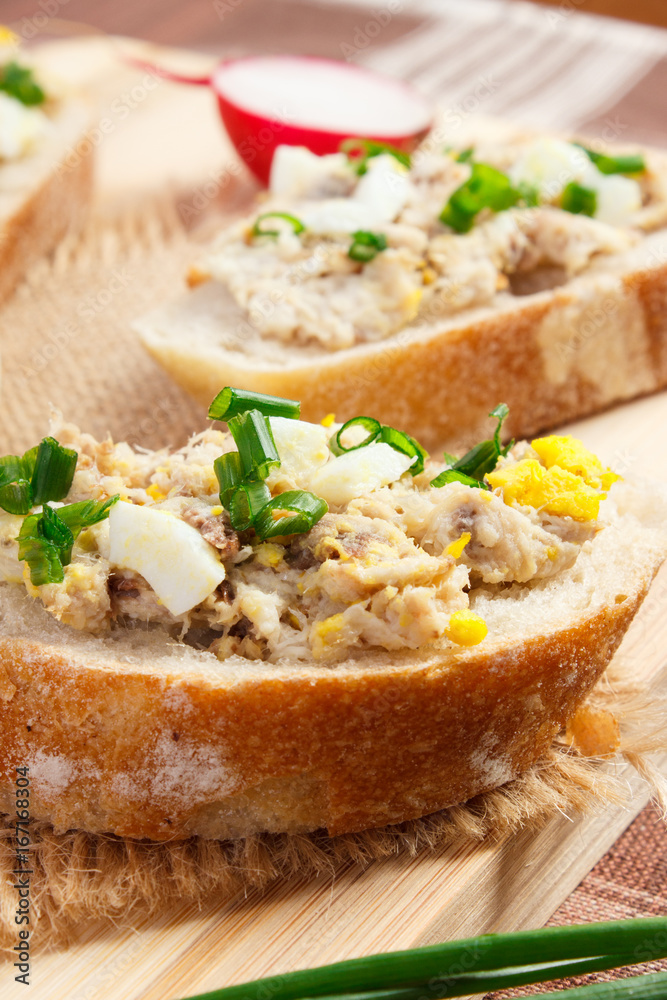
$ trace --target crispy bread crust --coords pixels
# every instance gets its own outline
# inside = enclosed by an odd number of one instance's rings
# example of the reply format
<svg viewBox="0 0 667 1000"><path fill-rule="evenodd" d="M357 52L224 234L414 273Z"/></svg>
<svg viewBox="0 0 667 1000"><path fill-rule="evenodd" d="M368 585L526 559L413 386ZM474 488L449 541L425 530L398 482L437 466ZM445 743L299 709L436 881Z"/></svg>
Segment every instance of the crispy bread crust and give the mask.
<svg viewBox="0 0 667 1000"><path fill-rule="evenodd" d="M429 449L462 447L486 435L489 410L502 399L511 409L503 432L519 439L603 409L611 405L667 386L667 263L664 256L664 234L655 234L623 260L612 258L593 272L554 290L521 297L500 308L489 308L403 331L381 342L332 353L313 354L296 347L285 350L286 364L265 363L260 344L252 354L241 348L247 325L231 314L225 323L223 307L212 320L206 343L188 341L187 299L183 299L176 314L165 311L144 318L135 325L149 351L185 389L206 406L225 383L302 400L302 418L316 422L332 410L341 422L360 413L371 413L383 422L406 429ZM201 319L208 295L214 304L216 292L204 285L188 294ZM236 336L239 350L219 347L221 324L228 344Z"/></svg>
<svg viewBox="0 0 667 1000"><path fill-rule="evenodd" d="M495 641L486 648L390 654L346 662L334 668L265 666L225 681L208 668L171 671L119 661L94 663L75 649L0 637L0 807L13 812L15 766L31 764L31 813L56 825L157 840L178 839L194 834L220 838L242 836L261 830L303 830L326 827L332 835L414 818L465 800L512 778L535 762L603 672L646 593L653 574L653 566L635 577L635 589L604 608L574 618L571 624L517 642Z"/></svg>
<svg viewBox="0 0 667 1000"><path fill-rule="evenodd" d="M5 218L0 217L0 303L9 297L35 262L52 251L67 233L78 231L84 222L92 195L94 158L90 142L83 151L76 145L83 136L88 119L88 109L82 105L66 109L56 121L57 134L50 139L48 147L41 154L10 164L14 177L23 165L25 169L25 180L20 191L21 198ZM0 185L7 168L0 165Z"/></svg>

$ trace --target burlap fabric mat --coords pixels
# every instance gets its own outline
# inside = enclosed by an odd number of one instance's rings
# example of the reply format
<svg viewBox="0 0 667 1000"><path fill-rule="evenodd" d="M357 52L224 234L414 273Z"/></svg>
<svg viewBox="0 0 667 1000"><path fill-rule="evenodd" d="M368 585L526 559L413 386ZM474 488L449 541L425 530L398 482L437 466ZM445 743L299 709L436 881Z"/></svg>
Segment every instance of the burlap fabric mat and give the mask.
<svg viewBox="0 0 667 1000"><path fill-rule="evenodd" d="M169 381L138 344L130 328L131 319L181 291L184 268L194 253L169 196L123 210L97 214L82 237L66 240L52 261L40 264L1 314L0 330L3 375L0 453L24 450L45 434L50 403L90 432L152 447L175 446L204 424L205 413ZM275 879L331 873L348 860L364 864L403 850L413 854L426 848L503 835L542 823L557 810L572 812L623 799L628 789L622 776L557 740L548 754L520 779L468 803L411 823L332 839L320 834L297 836L263 836L228 844L196 839L164 845L73 832L58 835L42 824L31 829L33 942L37 948L65 944L81 920L104 917L126 925L178 898L184 904L217 894L228 899L247 888L267 885ZM620 718L622 729L621 755L648 779L663 811L667 804L662 780L650 763L650 754L667 748L663 725L665 704L634 688L619 658L591 698ZM13 829L0 816L0 952L14 944L15 891L12 887L15 850Z"/></svg>

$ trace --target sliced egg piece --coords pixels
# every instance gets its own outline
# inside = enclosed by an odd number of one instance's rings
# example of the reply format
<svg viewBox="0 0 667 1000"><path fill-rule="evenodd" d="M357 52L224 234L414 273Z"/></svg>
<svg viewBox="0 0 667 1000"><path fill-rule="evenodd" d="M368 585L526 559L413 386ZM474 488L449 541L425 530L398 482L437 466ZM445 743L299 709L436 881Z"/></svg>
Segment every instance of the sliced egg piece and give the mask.
<svg viewBox="0 0 667 1000"><path fill-rule="evenodd" d="M270 417L269 421L282 466L272 474L281 477L286 476L300 484L302 479L311 475L314 469L321 467L328 461L330 454L328 444L330 432L320 424L280 417Z"/></svg>
<svg viewBox="0 0 667 1000"><path fill-rule="evenodd" d="M196 529L169 511L120 501L111 508L109 519L109 558L112 565L135 571L145 578L166 608L174 615L183 614L202 602L225 579L225 569L215 550Z"/></svg>
<svg viewBox="0 0 667 1000"><path fill-rule="evenodd" d="M514 185L522 182L538 188L540 201L553 202L557 200L565 187L571 182L575 182L583 186L596 189L598 180L602 176L582 148L562 140L553 138L540 138L527 145L509 172Z"/></svg>
<svg viewBox="0 0 667 1000"><path fill-rule="evenodd" d="M374 443L336 457L310 475L309 489L329 503L336 505L345 505L353 499L385 486L398 479L407 471L416 459L399 452L386 443Z"/></svg>
<svg viewBox="0 0 667 1000"><path fill-rule="evenodd" d="M640 185L633 179L620 175L606 175L600 174L596 187L597 199L595 218L602 222L614 226L628 226L632 224L632 217L642 208L642 197Z"/></svg>
<svg viewBox="0 0 667 1000"><path fill-rule="evenodd" d="M406 205L411 189L411 184L407 170L391 155L383 154L369 159L367 171L360 179L355 190L353 198L365 205L385 224L392 222Z"/></svg>
<svg viewBox="0 0 667 1000"><path fill-rule="evenodd" d="M349 172L346 154L336 153L319 156L302 146L279 145L276 149L272 160L269 186L271 193L276 196L290 198L302 198L313 197L328 179L342 172Z"/></svg>
<svg viewBox="0 0 667 1000"><path fill-rule="evenodd" d="M50 121L44 113L37 108L26 107L19 100L0 92L0 159L11 160L15 159L30 151L41 138L48 134L52 127Z"/></svg>
<svg viewBox="0 0 667 1000"><path fill-rule="evenodd" d="M299 217L307 229L312 233L319 235L323 235L339 233L352 233L358 230L373 230L382 225L384 221L380 214L369 206L352 198L333 198L311 203L299 210Z"/></svg>

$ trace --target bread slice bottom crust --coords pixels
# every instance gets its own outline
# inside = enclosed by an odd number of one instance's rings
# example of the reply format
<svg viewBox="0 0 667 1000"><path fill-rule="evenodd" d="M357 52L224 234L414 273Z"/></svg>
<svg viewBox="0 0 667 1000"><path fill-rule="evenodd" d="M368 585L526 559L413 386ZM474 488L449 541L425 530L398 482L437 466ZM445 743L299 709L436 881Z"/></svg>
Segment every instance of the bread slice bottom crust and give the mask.
<svg viewBox="0 0 667 1000"><path fill-rule="evenodd" d="M53 822L58 830L73 828L162 841L187 837L235 838L261 831L304 831L324 827L334 835L421 817L503 784L532 765L603 673L642 600L667 549L667 538L627 514L599 533L563 580L481 594L471 602L489 620L489 636L482 645L466 649L449 645L394 653L372 650L333 666L248 661L236 656L224 661L170 639L162 630L116 630L106 638L82 635L54 620L17 586L0 585L0 810L14 813L16 767L29 766L31 816Z"/></svg>

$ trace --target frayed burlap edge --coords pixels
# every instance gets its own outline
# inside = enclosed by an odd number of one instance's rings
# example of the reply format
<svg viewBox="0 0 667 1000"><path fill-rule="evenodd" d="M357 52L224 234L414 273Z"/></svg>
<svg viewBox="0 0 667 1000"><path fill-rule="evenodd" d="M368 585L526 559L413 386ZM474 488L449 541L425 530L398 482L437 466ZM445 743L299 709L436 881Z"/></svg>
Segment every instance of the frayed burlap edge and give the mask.
<svg viewBox="0 0 667 1000"><path fill-rule="evenodd" d="M348 863L364 865L404 851L413 856L422 851L504 837L523 829L536 830L557 812L582 813L611 804L622 804L628 797L628 783L620 769L595 758L585 758L559 738L532 768L514 781L465 803L421 819L394 826L331 838L321 832L299 835L262 835L228 843L195 838L166 845L74 831L56 835L48 825L36 824L30 830L32 871L31 887L32 941L38 949L67 945L81 921L105 918L125 927L162 910L169 902L198 903L214 894L221 900L230 899L249 889L263 889L277 880L333 875ZM629 763L645 778L663 814L667 816L667 783L650 761L651 754L667 749L663 723L667 702L625 680L621 663L613 665L593 693L588 704L614 713L621 723L621 745L615 761ZM0 832L0 952L9 953L15 937L16 890L12 887L15 856L15 832L5 816Z"/></svg>

